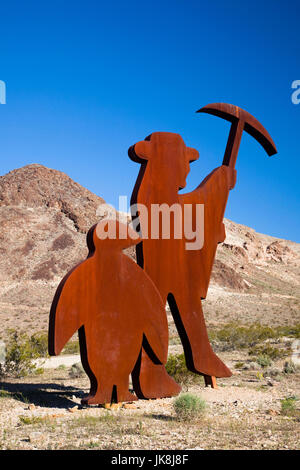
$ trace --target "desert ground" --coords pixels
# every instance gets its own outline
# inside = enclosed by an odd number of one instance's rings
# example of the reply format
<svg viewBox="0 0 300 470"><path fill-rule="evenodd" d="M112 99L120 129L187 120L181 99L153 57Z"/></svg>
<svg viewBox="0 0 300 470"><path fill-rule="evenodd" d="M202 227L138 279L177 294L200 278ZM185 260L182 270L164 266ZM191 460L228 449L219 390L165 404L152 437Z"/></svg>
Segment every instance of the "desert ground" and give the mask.
<svg viewBox="0 0 300 470"><path fill-rule="evenodd" d="M40 363L44 371L21 378L7 378L0 383L0 449L59 449L132 450L243 449L265 450L270 449L300 449L300 408L299 404L300 376L299 368L290 373L284 371L288 355L272 362L267 368L256 364L245 349L217 353L233 371L232 377L218 380L218 389L205 387L203 378L188 374L181 376L182 394L191 393L204 400L207 407L199 414L183 420L174 410L175 397L156 400L140 400L135 402L115 404L108 408L101 406L81 407L81 399L89 390L89 382L85 374L71 363L77 364L80 360L79 355L51 358L50 362L59 358L59 363L47 364L47 360ZM289 349L290 342L286 339L271 344L282 350ZM182 353L180 344L174 344L170 346L170 355L175 356Z"/></svg>

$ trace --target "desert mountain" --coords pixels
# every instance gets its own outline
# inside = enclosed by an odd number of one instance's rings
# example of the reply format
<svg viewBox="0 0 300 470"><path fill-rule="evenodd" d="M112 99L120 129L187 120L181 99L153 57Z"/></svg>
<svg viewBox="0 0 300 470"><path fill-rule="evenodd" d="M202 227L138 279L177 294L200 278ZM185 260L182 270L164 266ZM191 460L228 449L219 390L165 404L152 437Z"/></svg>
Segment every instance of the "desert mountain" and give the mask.
<svg viewBox="0 0 300 470"><path fill-rule="evenodd" d="M29 332L47 330L49 310L54 293L59 282L69 269L87 256L86 233L91 226L99 220L99 206L105 201L86 189L61 172L37 164L33 164L12 171L0 178L0 221L1 225L0 242L0 316L1 322L0 337L5 335L5 329L16 328ZM203 304L206 318L208 324L222 324L233 320L242 323L252 323L256 321L275 324L296 323L299 319L299 265L300 244L257 233L252 229L225 219L227 237L225 243L219 245L208 296Z"/></svg>

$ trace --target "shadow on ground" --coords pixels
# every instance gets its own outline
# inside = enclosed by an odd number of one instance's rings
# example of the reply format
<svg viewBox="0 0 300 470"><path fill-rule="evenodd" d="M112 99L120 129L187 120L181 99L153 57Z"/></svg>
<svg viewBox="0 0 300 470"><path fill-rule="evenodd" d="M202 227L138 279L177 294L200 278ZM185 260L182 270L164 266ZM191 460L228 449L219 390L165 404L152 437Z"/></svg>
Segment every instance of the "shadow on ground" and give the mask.
<svg viewBox="0 0 300 470"><path fill-rule="evenodd" d="M60 385L53 383L16 383L0 382L0 388L3 392L7 392L11 397L21 402L33 404L37 406L53 408L68 408L74 405L73 395L78 399L82 399L86 394L80 389L76 387Z"/></svg>
<svg viewBox="0 0 300 470"><path fill-rule="evenodd" d="M167 415L151 413L149 414L144 414L144 416L142 417L147 418L154 419L164 421L176 421L176 417L171 416Z"/></svg>

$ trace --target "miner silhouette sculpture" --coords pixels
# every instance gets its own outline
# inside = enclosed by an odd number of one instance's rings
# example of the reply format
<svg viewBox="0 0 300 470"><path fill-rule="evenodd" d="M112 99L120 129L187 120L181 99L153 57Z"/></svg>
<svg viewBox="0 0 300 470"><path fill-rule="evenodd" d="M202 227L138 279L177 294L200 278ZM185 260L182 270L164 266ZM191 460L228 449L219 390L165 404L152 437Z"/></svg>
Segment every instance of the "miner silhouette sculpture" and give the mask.
<svg viewBox="0 0 300 470"><path fill-rule="evenodd" d="M232 124L222 166L212 171L193 192L179 195L178 191L185 187L190 163L198 159L198 151L186 146L182 138L177 134L156 132L129 148L129 156L133 161L142 164L131 199L132 215L136 220L136 225L140 230L142 242L136 246L137 262L149 275L157 287L164 303L168 300L184 349L187 367L193 372L204 375L206 385L216 386L215 377L229 377L231 373L224 363L213 353L208 337L201 302L206 297L212 268L218 243L223 242L225 238L225 230L223 219L229 192L234 187L236 178L235 164L243 129L259 141L269 155L276 153L276 148L269 134L255 118L245 111L235 106L223 103L215 103L200 110L229 120ZM187 250L186 246L191 240L177 238L178 224L186 225L184 206L189 205L195 209L197 204L204 204L204 216L203 225L204 245L195 249ZM154 227L152 207L163 204L171 208L174 204L182 207L182 220L174 218L170 228L170 239L164 239L161 231L156 239L142 236ZM155 397L156 389L161 386L159 370L161 366L153 363L143 350L141 358L140 368L137 374L141 388L141 395L147 398ZM147 207L146 216L141 216L138 205ZM188 217L192 217L190 211Z"/></svg>

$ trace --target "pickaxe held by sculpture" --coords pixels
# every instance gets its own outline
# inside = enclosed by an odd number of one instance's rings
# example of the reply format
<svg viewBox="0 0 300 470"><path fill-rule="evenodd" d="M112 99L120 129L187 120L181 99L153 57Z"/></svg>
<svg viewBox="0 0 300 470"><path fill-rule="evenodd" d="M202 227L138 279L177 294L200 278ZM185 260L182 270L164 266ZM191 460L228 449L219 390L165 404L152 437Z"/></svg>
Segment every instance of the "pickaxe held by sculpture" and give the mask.
<svg viewBox="0 0 300 470"><path fill-rule="evenodd" d="M227 144L223 160L223 165L229 166L235 168L236 161L243 131L247 132L259 142L265 150L269 156L276 154L277 150L273 141L266 129L248 112L234 105L226 103L213 103L206 106L197 111L215 115L231 122L231 127Z"/></svg>

